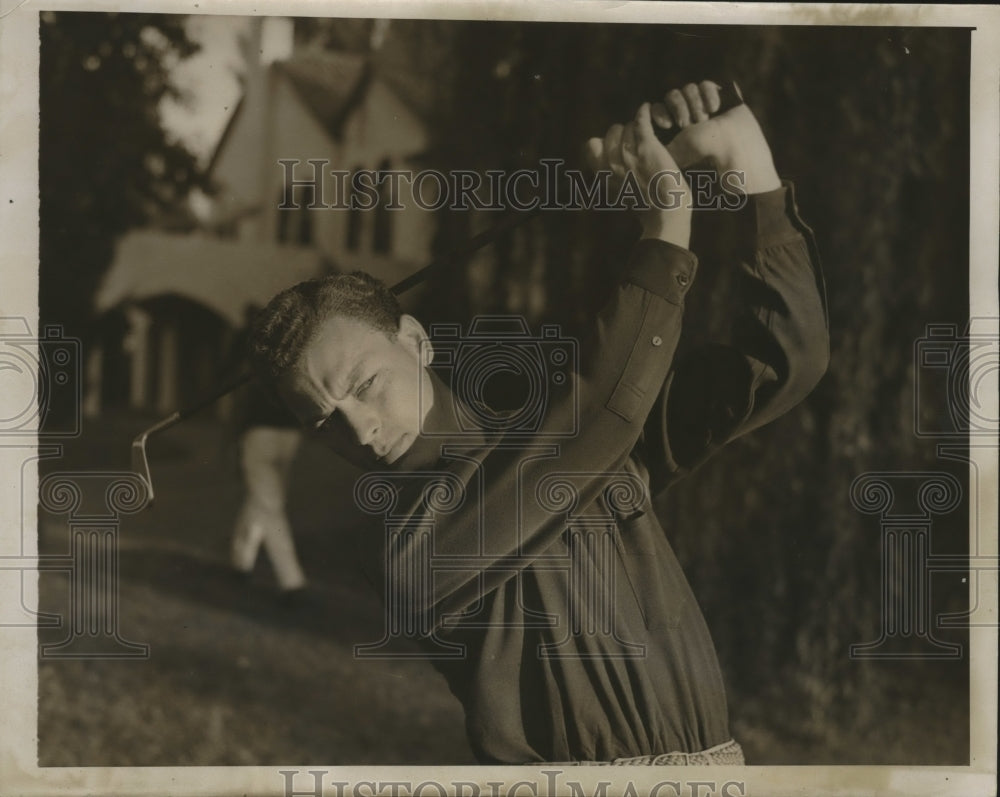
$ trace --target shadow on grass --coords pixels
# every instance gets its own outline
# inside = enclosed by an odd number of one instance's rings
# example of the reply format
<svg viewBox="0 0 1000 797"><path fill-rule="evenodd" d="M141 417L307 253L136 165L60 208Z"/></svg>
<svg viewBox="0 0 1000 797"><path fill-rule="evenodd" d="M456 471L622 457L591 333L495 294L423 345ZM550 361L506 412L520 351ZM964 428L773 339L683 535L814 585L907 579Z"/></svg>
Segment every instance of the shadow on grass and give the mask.
<svg viewBox="0 0 1000 797"><path fill-rule="evenodd" d="M123 580L141 583L153 589L196 604L243 616L263 626L320 635L327 639L350 644L368 643L379 639L384 623L382 609L373 591L360 578L323 581L313 579L305 590L292 594L282 594L257 573L245 577L223 563L204 559L184 552L144 549L121 551L120 569ZM398 648L416 650L416 643L400 639Z"/></svg>

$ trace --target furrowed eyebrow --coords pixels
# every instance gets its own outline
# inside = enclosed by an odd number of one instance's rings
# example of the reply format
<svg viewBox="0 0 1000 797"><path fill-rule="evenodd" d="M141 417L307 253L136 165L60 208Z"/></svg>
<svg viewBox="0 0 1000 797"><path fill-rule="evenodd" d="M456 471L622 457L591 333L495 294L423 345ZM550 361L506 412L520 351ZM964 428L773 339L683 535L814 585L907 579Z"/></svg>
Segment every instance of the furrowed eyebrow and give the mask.
<svg viewBox="0 0 1000 797"><path fill-rule="evenodd" d="M338 402L353 394L359 379L363 364L360 360L354 364L347 381L349 386L342 397L334 395L334 400ZM319 429L332 413L317 416L308 422L308 427L314 430Z"/></svg>
<svg viewBox="0 0 1000 797"><path fill-rule="evenodd" d="M363 364L360 360L357 361L352 369L348 379L348 389L345 394L345 398L348 395L353 395L356 389L361 373Z"/></svg>

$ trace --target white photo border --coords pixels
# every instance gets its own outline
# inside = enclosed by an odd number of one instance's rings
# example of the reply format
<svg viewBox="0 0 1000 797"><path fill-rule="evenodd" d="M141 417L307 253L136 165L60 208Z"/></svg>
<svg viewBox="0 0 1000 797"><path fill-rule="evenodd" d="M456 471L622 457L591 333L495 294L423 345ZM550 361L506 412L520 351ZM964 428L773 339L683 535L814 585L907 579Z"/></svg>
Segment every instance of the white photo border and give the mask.
<svg viewBox="0 0 1000 797"><path fill-rule="evenodd" d="M33 627L3 628L0 655L0 792L13 795L175 795L284 794L285 771L299 771L294 788L301 793L309 788L309 771L324 771L325 794L374 793L362 785L393 781L451 783L477 783L485 794L564 794L567 780L577 781L588 795L610 780L606 794L648 794L656 784L671 781L689 785L681 794L717 792L691 790L692 783L739 783L728 790L731 795L859 795L995 795L997 764L997 572L987 572L977 593L993 625L970 627L971 689L970 766L918 767L876 766L751 766L743 768L581 768L555 775L554 767L336 767L302 761L269 767L43 768L37 767L37 636ZM1000 166L1000 8L988 6L935 6L718 3L601 2L457 0L134 0L126 10L147 13L469 19L622 23L931 26L972 28L970 101L971 105L970 212L970 316L996 319ZM38 324L38 112L39 14L45 10L120 11L123 4L106 0L47 2L1 0L0 17L0 316L19 316ZM37 472L29 466L37 440L18 444L0 441L0 524L5 538L38 525L34 504L20 498L37 494ZM984 484L997 484L996 447L971 450ZM998 529L996 491L980 496L979 519L983 529ZM24 573L21 596L38 606L38 573ZM979 540L981 554L996 557L998 539ZM26 534L22 555L37 556L37 540ZM0 589L0 600L13 599L10 590ZM662 786L663 796L676 793Z"/></svg>

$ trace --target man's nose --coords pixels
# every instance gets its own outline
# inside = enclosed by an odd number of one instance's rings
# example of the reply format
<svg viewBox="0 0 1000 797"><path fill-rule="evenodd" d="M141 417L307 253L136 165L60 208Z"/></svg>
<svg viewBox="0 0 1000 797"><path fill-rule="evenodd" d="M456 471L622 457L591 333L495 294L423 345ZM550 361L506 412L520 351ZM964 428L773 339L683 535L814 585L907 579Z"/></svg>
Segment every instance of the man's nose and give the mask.
<svg viewBox="0 0 1000 797"><path fill-rule="evenodd" d="M379 429L378 419L375 413L360 404L350 408L344 407L343 412L359 444L363 446L369 445L374 439Z"/></svg>

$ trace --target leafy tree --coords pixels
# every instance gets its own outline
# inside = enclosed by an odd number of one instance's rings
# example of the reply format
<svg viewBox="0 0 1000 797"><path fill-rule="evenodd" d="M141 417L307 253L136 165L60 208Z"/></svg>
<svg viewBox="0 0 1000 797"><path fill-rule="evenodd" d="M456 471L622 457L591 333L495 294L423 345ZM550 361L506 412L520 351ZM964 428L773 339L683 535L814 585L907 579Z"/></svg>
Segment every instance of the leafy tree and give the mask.
<svg viewBox="0 0 1000 797"><path fill-rule="evenodd" d="M127 230L174 212L190 187L202 182L195 158L182 144L172 141L161 125L158 108L163 97L181 97L170 76L171 66L199 50L184 30L184 17L140 14L43 12L41 19L40 110L40 304L43 323L62 324L69 333L86 337L92 314L92 297L112 257L115 238Z"/></svg>

